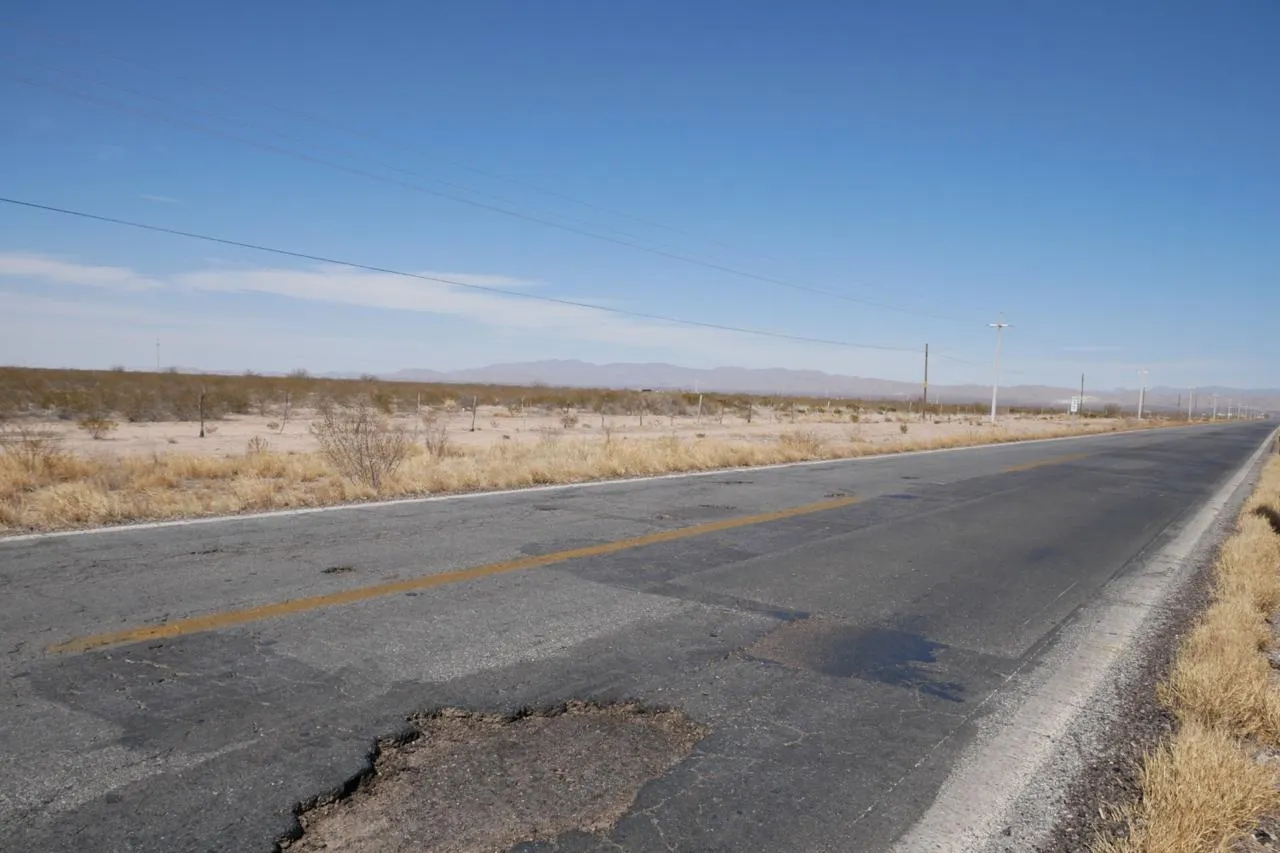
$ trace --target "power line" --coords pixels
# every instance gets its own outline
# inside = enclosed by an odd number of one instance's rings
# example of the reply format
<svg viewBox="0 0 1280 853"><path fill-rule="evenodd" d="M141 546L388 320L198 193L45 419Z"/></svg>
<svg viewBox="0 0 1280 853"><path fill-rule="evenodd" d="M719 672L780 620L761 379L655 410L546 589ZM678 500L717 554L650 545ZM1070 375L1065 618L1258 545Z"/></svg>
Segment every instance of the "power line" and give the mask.
<svg viewBox="0 0 1280 853"><path fill-rule="evenodd" d="M290 116L358 138L397 148L404 148L402 144L305 111L276 104L212 81L161 69L81 40L69 39L31 25L7 21L0 24L16 29L35 30L47 40L58 42L97 54L157 76L162 76L209 90L222 93L283 115ZM528 182L452 160L443 160L447 165L554 198L573 203L592 210L716 245L737 252L744 252L778 260L777 258L755 249L746 249L647 218L591 202Z"/></svg>
<svg viewBox="0 0 1280 853"><path fill-rule="evenodd" d="M801 284L736 268L625 239L617 238L492 204L458 196L435 189L329 160L306 153L244 137L183 118L154 111L18 74L10 74L11 79L24 84L184 127L280 155L464 204L525 221L534 222L561 230L678 261L760 282L896 312L956 322L967 322L959 318L900 306Z"/></svg>
<svg viewBox="0 0 1280 853"><path fill-rule="evenodd" d="M150 93L108 82L89 75L41 62L33 62L37 66L60 75L78 78L93 85L164 105L181 109L216 120L236 124L272 137L328 151L356 161L360 155L342 146L322 143L275 130L258 127L251 123L204 108L181 103ZM101 104L116 109L131 111L172 123L185 123L188 127L212 134L221 132L206 126L196 126L179 117L145 111L130 105L31 78L11 75L18 82ZM373 166L508 205L520 204L514 200L443 179L431 177L409 169L374 160ZM584 226L593 227L637 241L644 238L629 232L603 226L587 220L535 208L535 212L542 217L551 217ZM249 145L246 140L234 139Z"/></svg>
<svg viewBox="0 0 1280 853"><path fill-rule="evenodd" d="M371 272L434 282L463 288L655 321L806 343L892 352L917 353L917 348L896 347L839 341L674 317L593 304L539 294L510 290L328 257L192 232L0 196L0 203L159 233L315 262L335 265Z"/></svg>

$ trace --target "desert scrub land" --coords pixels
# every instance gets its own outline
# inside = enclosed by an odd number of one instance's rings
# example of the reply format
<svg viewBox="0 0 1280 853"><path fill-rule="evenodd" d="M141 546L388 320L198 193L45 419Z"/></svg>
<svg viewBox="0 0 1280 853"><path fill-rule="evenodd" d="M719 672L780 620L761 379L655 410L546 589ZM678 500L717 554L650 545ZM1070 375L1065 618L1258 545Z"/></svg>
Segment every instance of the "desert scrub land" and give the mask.
<svg viewBox="0 0 1280 853"><path fill-rule="evenodd" d="M1215 563L1212 600L1182 644L1168 679L1159 689L1159 699L1174 713L1176 727L1170 738L1145 756L1140 773L1141 797L1133 802L1111 804L1103 812L1109 825L1092 843L1093 853L1200 853L1214 850L1235 853L1273 849L1280 820L1280 603L1280 457L1268 462L1257 488L1244 507L1235 531L1223 545Z"/></svg>
<svg viewBox="0 0 1280 853"><path fill-rule="evenodd" d="M325 505L374 499L542 485L1020 440L1131 428L1138 424L1117 419L1010 413L992 427L981 414L952 407L920 413L908 404L571 389L480 387L284 377L240 377L5 369L0 376L0 533L64 529L105 524Z"/></svg>

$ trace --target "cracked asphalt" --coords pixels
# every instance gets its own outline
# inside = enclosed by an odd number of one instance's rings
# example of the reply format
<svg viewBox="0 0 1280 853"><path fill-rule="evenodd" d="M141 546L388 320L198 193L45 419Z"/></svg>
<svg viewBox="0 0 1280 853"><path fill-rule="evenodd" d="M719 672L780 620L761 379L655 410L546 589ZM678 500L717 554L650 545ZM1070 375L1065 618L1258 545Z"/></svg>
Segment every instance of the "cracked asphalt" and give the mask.
<svg viewBox="0 0 1280 853"><path fill-rule="evenodd" d="M411 714L445 707L504 712L580 699L677 708L708 730L690 756L640 790L633 805L611 830L522 844L519 851L886 850L916 823L1005 694L1038 677L1064 626L1176 532L1179 524L1245 463L1273 427L1251 422L752 471L5 542L0 542L0 647L3 651L4 699L0 706L0 851L268 851L295 826L296 804L338 789L366 767L374 739L401 731ZM159 625L177 626L173 635L59 653L52 646ZM370 588L379 593L350 601L337 594ZM183 622L231 612L225 622Z"/></svg>

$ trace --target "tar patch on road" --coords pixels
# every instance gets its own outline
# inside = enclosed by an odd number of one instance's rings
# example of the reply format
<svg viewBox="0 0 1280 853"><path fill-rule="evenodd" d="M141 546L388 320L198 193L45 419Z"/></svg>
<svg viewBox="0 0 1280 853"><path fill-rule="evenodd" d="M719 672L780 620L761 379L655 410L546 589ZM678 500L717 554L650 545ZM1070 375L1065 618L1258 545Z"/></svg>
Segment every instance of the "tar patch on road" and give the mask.
<svg viewBox="0 0 1280 853"><path fill-rule="evenodd" d="M817 617L790 623L772 631L745 651L752 658L808 670L832 677L862 679L910 689L951 702L963 702L965 689L961 683L942 680L935 666L939 654L949 647L913 633L883 628L861 628Z"/></svg>
<svg viewBox="0 0 1280 853"><path fill-rule="evenodd" d="M409 738L381 744L370 770L347 786L347 795L305 808L299 813L300 831L295 837L280 840L281 849L335 853L403 853L432 850L466 853L509 849L519 843L552 839L571 831L594 833L607 831L628 811L645 782L660 776L692 752L705 730L677 711L647 711L635 704L606 706L574 702L552 710L510 717L449 711L415 719Z"/></svg>

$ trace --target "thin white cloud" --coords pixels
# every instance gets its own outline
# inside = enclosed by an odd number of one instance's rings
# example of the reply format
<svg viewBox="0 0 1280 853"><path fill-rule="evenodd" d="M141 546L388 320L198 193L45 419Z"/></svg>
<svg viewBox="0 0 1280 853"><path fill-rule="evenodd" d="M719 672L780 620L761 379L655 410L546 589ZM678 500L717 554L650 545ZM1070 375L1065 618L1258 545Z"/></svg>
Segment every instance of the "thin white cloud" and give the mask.
<svg viewBox="0 0 1280 853"><path fill-rule="evenodd" d="M164 287L164 282L158 279L142 275L128 268L79 264L35 254L21 253L0 253L0 277L33 279L48 282L130 291L146 290Z"/></svg>
<svg viewBox="0 0 1280 853"><path fill-rule="evenodd" d="M541 301L467 288L468 284L514 289L531 284L527 281L501 276L425 272L426 276L458 282L453 284L396 275L364 272L336 266L319 266L308 270L278 269L234 269L180 274L172 280L177 286L193 290L268 294L306 300L391 310L414 311L459 317L494 327L541 330L570 334L578 339L627 345L704 347L740 345L743 335L631 318L583 307Z"/></svg>
<svg viewBox="0 0 1280 853"><path fill-rule="evenodd" d="M110 301L52 302L25 305L28 319L66 317L73 313L85 325L113 326L112 334L162 325L177 329L191 320L218 324L215 317L161 317L152 312L156 306L145 301L119 302L125 291L164 290L177 297L199 293L275 296L318 303L456 318L467 322L448 328L449 342L433 337L432 349L449 346L451 356L464 351L479 352L478 362L498 347L513 360L536 360L554 352L566 357L578 352L656 356L681 362L766 367L805 367L886 377L915 374L915 355L839 349L822 345L773 341L740 333L671 324L466 287L468 283L517 292L540 283L504 275L422 273L458 283L454 284L322 265L305 269L233 267L214 261L199 270L162 277L149 276L127 268L86 265L33 254L0 252L0 278L43 281L117 291ZM405 359L405 344L366 332L352 333L366 344L349 348L345 359L368 359L374 351L384 353L384 369L421 365L421 358ZM272 335L280 348L299 353L298 344L314 338L315 328L299 326L287 313L270 317L280 328ZM245 327L237 321L232 337L244 337ZM326 351L326 359L344 359L342 352ZM340 311L331 318L339 329L343 326ZM574 301L596 301L577 296Z"/></svg>
<svg viewBox="0 0 1280 853"><path fill-rule="evenodd" d="M729 353L760 348L756 340L740 334L626 317L577 306L541 301L466 287L472 285L518 291L540 285L536 281L503 275L425 272L421 275L457 282L453 284L398 275L366 272L335 265L323 265L305 269L269 268L217 268L177 274L166 278L151 277L127 268L86 265L29 253L0 253L0 276L126 291L166 288L171 290L272 295L310 301L396 311L411 311L462 318L498 329L538 331L583 341L653 348L685 348L706 352Z"/></svg>
<svg viewBox="0 0 1280 853"><path fill-rule="evenodd" d="M140 199L156 203L172 205L179 203L178 199L168 196L153 194L144 194L139 195Z"/></svg>

